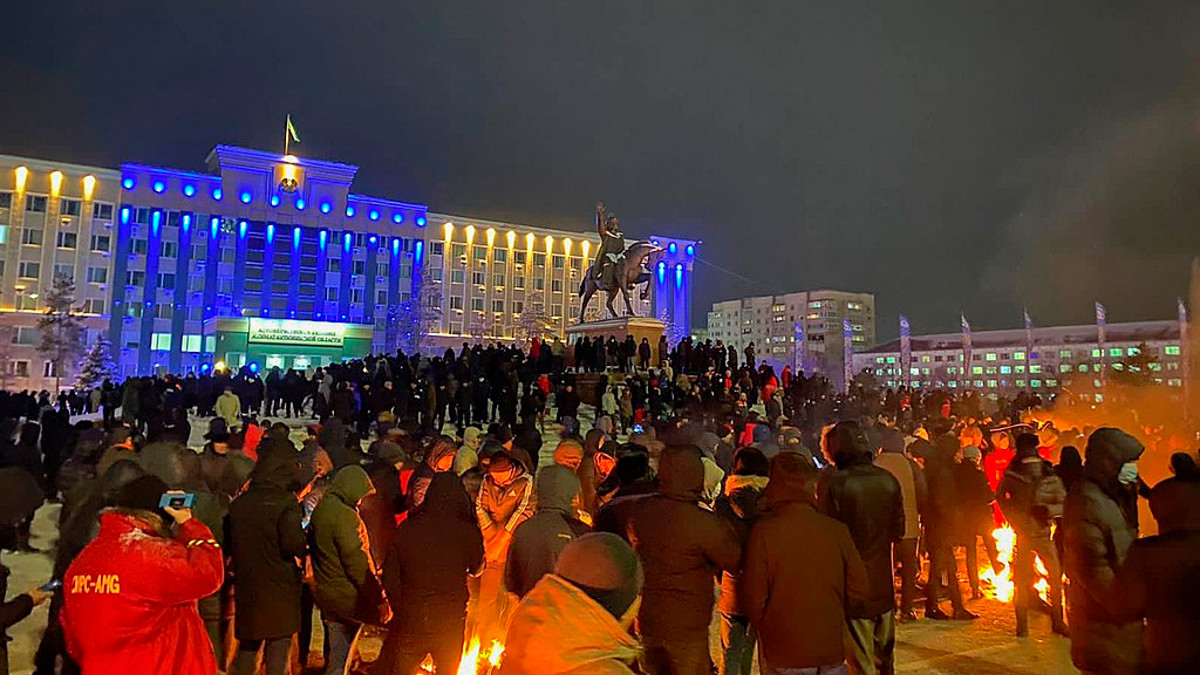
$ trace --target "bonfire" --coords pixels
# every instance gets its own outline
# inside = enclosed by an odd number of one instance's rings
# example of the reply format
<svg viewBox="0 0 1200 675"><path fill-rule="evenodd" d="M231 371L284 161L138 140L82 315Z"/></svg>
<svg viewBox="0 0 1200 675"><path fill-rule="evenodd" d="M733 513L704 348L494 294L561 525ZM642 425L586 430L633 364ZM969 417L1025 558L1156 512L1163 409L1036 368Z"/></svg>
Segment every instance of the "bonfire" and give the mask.
<svg viewBox="0 0 1200 675"><path fill-rule="evenodd" d="M485 651L482 647L480 639L476 635L466 644L456 675L491 675L496 672L504 652L504 646L499 640L493 640L489 648ZM427 656L420 669L426 673L434 673L435 669L431 658Z"/></svg>
<svg viewBox="0 0 1200 675"><path fill-rule="evenodd" d="M980 579L988 584L989 588L985 592L988 597L1007 603L1013 602L1015 587L1012 568L1015 540L1015 533L1010 525L1006 524L993 530L991 534L997 546L998 556L1001 566L999 570L993 568L980 573ZM1034 585L1034 589L1042 600L1049 603L1049 590L1048 571L1040 557L1035 554L1034 563L1038 578Z"/></svg>

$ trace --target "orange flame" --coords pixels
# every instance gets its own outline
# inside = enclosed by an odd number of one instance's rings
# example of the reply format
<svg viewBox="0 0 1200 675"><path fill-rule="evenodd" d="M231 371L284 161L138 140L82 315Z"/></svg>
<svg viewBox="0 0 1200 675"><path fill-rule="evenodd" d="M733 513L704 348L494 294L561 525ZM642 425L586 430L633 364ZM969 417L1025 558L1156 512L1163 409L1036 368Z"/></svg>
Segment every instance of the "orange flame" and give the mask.
<svg viewBox="0 0 1200 675"><path fill-rule="evenodd" d="M1013 602L1015 591L1012 566L1016 533L1006 524L993 530L991 535L997 545L998 557L1002 567L998 570L993 568L980 573L980 579L991 587L984 592L989 597L1006 603ZM1035 554L1034 563L1038 578L1033 587L1043 601L1049 603L1049 592L1048 571L1040 557Z"/></svg>

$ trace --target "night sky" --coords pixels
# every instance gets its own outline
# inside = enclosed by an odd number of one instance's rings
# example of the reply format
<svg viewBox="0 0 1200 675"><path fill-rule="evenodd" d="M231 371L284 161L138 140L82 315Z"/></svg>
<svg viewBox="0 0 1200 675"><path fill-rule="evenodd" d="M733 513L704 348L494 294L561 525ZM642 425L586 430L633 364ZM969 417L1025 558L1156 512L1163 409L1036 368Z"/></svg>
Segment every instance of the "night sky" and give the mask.
<svg viewBox="0 0 1200 675"><path fill-rule="evenodd" d="M1176 296L1186 292L1188 262L1200 249L1200 2L1185 0L1110 2L1071 0L734 0L576 1L332 0L159 2L7 1L0 16L0 152L111 166L134 161L197 169L217 142L280 150L285 110L291 112L302 138L298 154L360 165L356 191L428 203L435 211L587 229L595 201L606 200L629 236L676 235L702 239L694 315L699 324L713 299L823 287L876 292L881 340L893 335L897 313L909 315L915 332L956 329L961 309L977 328L1019 326L1025 304L1038 324L1090 320L1094 298L1106 302L1110 321L1173 317Z"/></svg>

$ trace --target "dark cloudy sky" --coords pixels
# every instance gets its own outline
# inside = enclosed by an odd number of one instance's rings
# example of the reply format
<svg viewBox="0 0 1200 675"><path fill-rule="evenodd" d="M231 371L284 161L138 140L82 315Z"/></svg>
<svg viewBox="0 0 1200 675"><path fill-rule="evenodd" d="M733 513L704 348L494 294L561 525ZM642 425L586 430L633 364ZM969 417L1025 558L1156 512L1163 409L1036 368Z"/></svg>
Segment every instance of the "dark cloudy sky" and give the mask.
<svg viewBox="0 0 1200 675"><path fill-rule="evenodd" d="M595 201L605 199L631 235L674 234L703 239L702 258L734 274L701 264L696 285L696 318L715 299L819 287L875 291L879 297L881 338L895 333L896 314L907 313L916 331L954 330L962 308L978 327L1018 326L1023 303L1040 323L1089 320L1093 297L1108 303L1110 320L1170 317L1187 281L1187 261L1200 252L1200 32L1200 3L1193 0L861 0L517 0L389 0L24 1L8 1L0 19L0 151L110 166L133 160L196 169L216 142L272 149L281 142L283 112L290 110L303 136L302 154L359 164L359 191L425 202L438 211L585 228Z"/></svg>

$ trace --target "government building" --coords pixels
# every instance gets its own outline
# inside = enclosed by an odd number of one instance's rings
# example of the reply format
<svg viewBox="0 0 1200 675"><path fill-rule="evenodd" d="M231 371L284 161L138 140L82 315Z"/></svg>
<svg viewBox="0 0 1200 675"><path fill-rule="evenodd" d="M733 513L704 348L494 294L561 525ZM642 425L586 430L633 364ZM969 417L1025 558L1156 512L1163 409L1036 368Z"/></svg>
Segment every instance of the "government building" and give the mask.
<svg viewBox="0 0 1200 675"><path fill-rule="evenodd" d="M353 193L357 166L218 144L198 172L126 162L116 170L0 154L0 354L4 389L52 388L55 365L37 352L42 296L57 275L74 279L90 342L102 331L110 337L122 375L200 371L215 365L299 368L420 344L427 353L478 341L515 342L530 334L561 335L579 319L579 284L599 244L598 234L439 213L418 202ZM626 237L651 239L666 250L652 271L650 294L634 293L635 311L690 331L693 264L698 241L631 231ZM603 316L604 293L594 297L587 318ZM73 382L74 368L64 375L64 387Z"/></svg>

